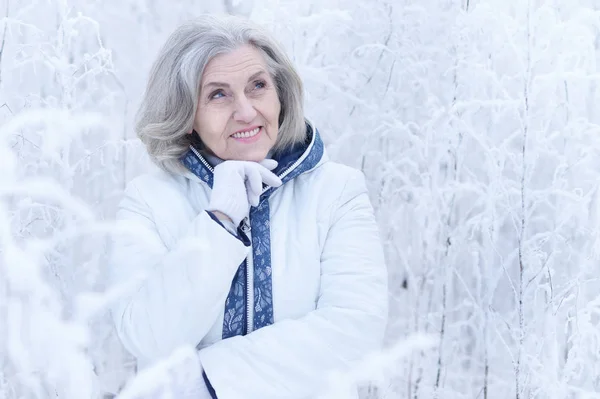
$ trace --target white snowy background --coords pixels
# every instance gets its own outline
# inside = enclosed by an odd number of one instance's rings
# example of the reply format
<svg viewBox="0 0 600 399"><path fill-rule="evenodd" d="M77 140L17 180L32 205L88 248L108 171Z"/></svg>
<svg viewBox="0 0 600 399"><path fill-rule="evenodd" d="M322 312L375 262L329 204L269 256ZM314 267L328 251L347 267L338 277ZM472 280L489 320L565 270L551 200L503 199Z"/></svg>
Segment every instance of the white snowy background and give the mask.
<svg viewBox="0 0 600 399"><path fill-rule="evenodd" d="M204 12L226 12L248 16L274 32L291 56L305 82L307 114L320 129L332 158L365 171L385 246L390 278L390 321L385 352L356 369L349 377L362 376L365 397L415 399L600 398L600 0L257 0L0 0L0 398L110 398L133 376L133 364L115 336L106 313L107 303L119 293L106 285L104 256L115 206L126 183L148 165L132 129L132 119L143 90L147 73L159 46L179 22Z"/></svg>

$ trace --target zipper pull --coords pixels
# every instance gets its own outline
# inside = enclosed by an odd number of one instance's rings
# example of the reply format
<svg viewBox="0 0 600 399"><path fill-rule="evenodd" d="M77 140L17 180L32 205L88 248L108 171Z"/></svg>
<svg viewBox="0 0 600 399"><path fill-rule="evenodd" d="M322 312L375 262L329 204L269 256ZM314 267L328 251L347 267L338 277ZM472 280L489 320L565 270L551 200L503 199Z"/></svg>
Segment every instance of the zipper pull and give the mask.
<svg viewBox="0 0 600 399"><path fill-rule="evenodd" d="M249 219L250 218L246 217L242 220L241 227L242 231L245 233L246 233L250 232L251 228L250 224L249 223Z"/></svg>

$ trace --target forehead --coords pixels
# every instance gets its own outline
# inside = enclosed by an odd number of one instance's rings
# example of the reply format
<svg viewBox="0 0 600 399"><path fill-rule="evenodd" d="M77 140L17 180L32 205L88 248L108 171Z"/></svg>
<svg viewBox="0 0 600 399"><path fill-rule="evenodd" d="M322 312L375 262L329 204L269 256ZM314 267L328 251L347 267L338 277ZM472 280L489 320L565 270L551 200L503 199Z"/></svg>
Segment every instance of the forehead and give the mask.
<svg viewBox="0 0 600 399"><path fill-rule="evenodd" d="M245 45L230 52L218 55L211 59L205 68L202 78L204 84L214 81L233 81L238 79L242 80L261 70L267 71L267 64L261 52L251 45Z"/></svg>

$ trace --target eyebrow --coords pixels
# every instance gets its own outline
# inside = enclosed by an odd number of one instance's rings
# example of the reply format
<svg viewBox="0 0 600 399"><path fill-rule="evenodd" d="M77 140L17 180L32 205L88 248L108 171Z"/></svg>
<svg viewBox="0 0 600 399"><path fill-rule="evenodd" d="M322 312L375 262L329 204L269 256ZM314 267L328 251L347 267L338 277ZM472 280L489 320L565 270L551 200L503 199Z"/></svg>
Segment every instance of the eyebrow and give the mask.
<svg viewBox="0 0 600 399"><path fill-rule="evenodd" d="M206 83L203 87L203 90L209 87L209 86L220 87L224 87L228 88L231 86L227 83L219 82L208 82L210 83ZM266 73L264 70L262 70L255 73L248 78L248 82L252 81L253 80L259 76Z"/></svg>

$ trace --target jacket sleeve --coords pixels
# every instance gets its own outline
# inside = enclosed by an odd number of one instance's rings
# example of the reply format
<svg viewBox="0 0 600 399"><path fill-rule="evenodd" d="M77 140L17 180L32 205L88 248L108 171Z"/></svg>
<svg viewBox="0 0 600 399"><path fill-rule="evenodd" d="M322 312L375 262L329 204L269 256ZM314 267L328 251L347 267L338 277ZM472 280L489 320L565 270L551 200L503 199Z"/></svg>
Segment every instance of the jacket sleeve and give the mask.
<svg viewBox="0 0 600 399"><path fill-rule="evenodd" d="M133 181L128 187L117 211L117 221L128 230L118 235L111 242L109 269L110 283L121 287L126 292L110 308L118 336L126 349L140 361L146 364L167 356L180 346L189 345L196 346L207 333L222 310L235 273L249 252L249 243L238 238L228 231L208 212L201 212L190 221L186 232L168 249L156 229L154 216Z"/></svg>
<svg viewBox="0 0 600 399"><path fill-rule="evenodd" d="M253 398L303 398L312 397L326 386L327 372L344 370L370 352L381 348L387 317L387 272L373 210L368 198L362 173L357 173L347 183L334 214L321 256L321 286L317 305L315 310L298 319L282 320L244 336L238 336L219 342L199 351L199 356L205 372L219 399Z"/></svg>

